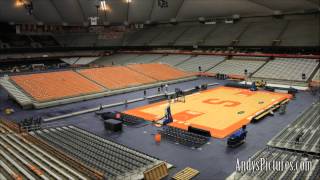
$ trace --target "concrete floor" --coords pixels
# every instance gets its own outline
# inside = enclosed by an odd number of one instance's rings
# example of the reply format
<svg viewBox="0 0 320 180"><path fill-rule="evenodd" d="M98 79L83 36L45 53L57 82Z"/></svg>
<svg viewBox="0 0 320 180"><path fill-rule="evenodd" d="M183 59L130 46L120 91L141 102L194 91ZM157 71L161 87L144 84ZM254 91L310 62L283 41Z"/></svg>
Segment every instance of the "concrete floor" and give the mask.
<svg viewBox="0 0 320 180"><path fill-rule="evenodd" d="M235 170L237 157L240 160L246 160L256 152L265 147L268 141L291 122L315 101L319 99L319 95L315 96L311 95L310 92L300 92L296 95L296 99L290 102L287 107L287 111L285 115L280 115L276 112L274 116L269 116L257 123L247 125L248 136L245 144L235 149L229 149L226 145L226 139L219 139L211 138L210 142L198 149L194 149L170 142L166 141L162 141L159 145L154 142L153 137L157 130L156 127L149 125L138 127L124 127L122 134L110 134L104 130L103 123L94 113L90 113L53 122L46 124L49 126L58 126L71 124L87 130L104 138L109 139L173 164L176 167L170 171L170 176L188 166L197 169L201 173L194 179L204 180L215 179L219 180L224 179ZM39 110L21 110L17 104L7 98L7 93L0 89L0 108L11 107L15 109L16 113L10 116L0 115L8 119L19 121L26 117L35 116L50 117L84 109L96 107L100 104L109 104L129 99L127 100L143 97L143 91L140 91L92 100ZM168 86L170 91L174 91L175 87L186 89L205 83L218 83L223 84L227 81L219 81L212 78L203 78L196 80L172 85ZM148 104L148 101L141 101L129 105L128 109ZM112 108L103 111L122 111L126 109L122 106ZM147 95L152 95L157 93L157 88L147 89Z"/></svg>

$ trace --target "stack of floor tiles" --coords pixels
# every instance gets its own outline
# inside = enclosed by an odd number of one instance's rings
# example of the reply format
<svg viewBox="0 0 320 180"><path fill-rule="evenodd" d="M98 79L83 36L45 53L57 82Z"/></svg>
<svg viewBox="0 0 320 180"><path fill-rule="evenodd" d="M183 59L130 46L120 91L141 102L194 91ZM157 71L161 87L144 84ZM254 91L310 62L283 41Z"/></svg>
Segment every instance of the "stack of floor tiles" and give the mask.
<svg viewBox="0 0 320 180"><path fill-rule="evenodd" d="M252 77L258 79L265 79L272 83L285 83L304 84L308 81L311 75L320 63L317 60L313 59L297 59L291 58L293 59L285 58L278 58L269 62L253 75ZM302 76L303 72L306 76L306 79L302 79Z"/></svg>
<svg viewBox="0 0 320 180"><path fill-rule="evenodd" d="M221 56L220 56L200 55L199 56L193 57L182 63L177 66L176 67L181 69L185 71L192 72L198 72L199 70L199 66L201 66L202 72L204 72L211 68L215 66L219 63L223 61L225 58Z"/></svg>
<svg viewBox="0 0 320 180"><path fill-rule="evenodd" d="M242 78L245 76L244 71L247 70L248 72L248 74L250 74L254 72L263 65L266 61L265 61L262 59L253 59L243 57L241 58L227 60L216 66L208 71L208 72L216 74L216 73L225 74L232 78Z"/></svg>
<svg viewBox="0 0 320 180"><path fill-rule="evenodd" d="M33 97L36 101L41 102L49 101L71 97L101 92L105 89L93 82L72 71L61 71L59 72L55 72L34 74L14 76L10 77L11 80L20 87L28 94Z"/></svg>
<svg viewBox="0 0 320 180"><path fill-rule="evenodd" d="M16 134L7 127L0 123L0 180L13 179L28 179L32 180L39 179L91 179L78 170L73 168L62 161L53 156L40 147L37 146L27 140L23 136Z"/></svg>
<svg viewBox="0 0 320 180"><path fill-rule="evenodd" d="M96 68L80 70L78 72L82 75L91 80L111 90L120 89L128 87L137 86L145 84L155 83L157 81L156 80L137 72L130 69L124 66L114 66L110 67Z"/></svg>
<svg viewBox="0 0 320 180"><path fill-rule="evenodd" d="M120 179L136 179L143 174L144 171L163 162L147 155L128 148L119 144L101 138L83 130L72 126L67 126L69 127L53 128L34 132L33 136L44 140L56 147L64 151L75 158L79 159L88 166L98 170L104 172L107 179L119 178Z"/></svg>
<svg viewBox="0 0 320 180"><path fill-rule="evenodd" d="M282 131L268 143L269 146L281 148L286 149L290 149L299 151L316 153L320 154L320 116L319 112L320 106L319 102L311 106L309 109L308 109L292 123L286 128Z"/></svg>
<svg viewBox="0 0 320 180"><path fill-rule="evenodd" d="M311 180L318 179L320 172L320 165L319 158L315 156L302 156L302 154L286 151L281 150L277 149L267 148L263 150L258 152L254 156L250 158L250 162L246 164L256 163L260 163L258 165L261 170L253 169L253 167L249 168L242 167L244 168L240 171L237 171L227 178L227 180L235 180L258 179L302 179ZM301 168L292 170L290 166L287 165L287 170L284 166L284 164L289 164L287 163L291 163L293 168ZM261 165L263 159L265 162L265 166ZM308 171L307 166L311 168Z"/></svg>
<svg viewBox="0 0 320 180"><path fill-rule="evenodd" d="M172 66L175 66L181 63L182 63L191 57L190 55L166 55L168 56L163 56L163 57L154 61L155 62L160 62L166 64L168 64Z"/></svg>

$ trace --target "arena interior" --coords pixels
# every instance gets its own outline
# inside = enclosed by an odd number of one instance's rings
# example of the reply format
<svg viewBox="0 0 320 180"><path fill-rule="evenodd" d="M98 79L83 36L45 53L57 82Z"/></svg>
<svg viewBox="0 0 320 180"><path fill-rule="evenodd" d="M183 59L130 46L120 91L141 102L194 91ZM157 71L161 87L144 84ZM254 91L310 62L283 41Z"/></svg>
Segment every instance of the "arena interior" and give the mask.
<svg viewBox="0 0 320 180"><path fill-rule="evenodd" d="M301 179L314 180L320 179L320 6L320 0L0 0L0 180L76 179L155 180L165 179L186 180L190 179L199 180Z"/></svg>

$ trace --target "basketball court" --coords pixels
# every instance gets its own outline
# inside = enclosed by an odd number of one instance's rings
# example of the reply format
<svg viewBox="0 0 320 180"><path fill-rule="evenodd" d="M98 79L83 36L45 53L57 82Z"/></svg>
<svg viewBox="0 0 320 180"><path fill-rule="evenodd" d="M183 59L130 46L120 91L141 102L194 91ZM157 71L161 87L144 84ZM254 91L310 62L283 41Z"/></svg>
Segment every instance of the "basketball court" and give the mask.
<svg viewBox="0 0 320 180"><path fill-rule="evenodd" d="M226 87L219 87L190 95L185 97L186 102L171 102L170 105L174 121L168 125L187 130L189 126L210 132L212 137L223 138L229 135L238 129L247 124L255 117L267 111L281 102L292 98L291 94L277 93L266 91L252 91L245 89ZM162 101L157 103L148 105L125 111L124 113L143 118L150 121L156 121L164 117L166 107L169 105L169 101Z"/></svg>

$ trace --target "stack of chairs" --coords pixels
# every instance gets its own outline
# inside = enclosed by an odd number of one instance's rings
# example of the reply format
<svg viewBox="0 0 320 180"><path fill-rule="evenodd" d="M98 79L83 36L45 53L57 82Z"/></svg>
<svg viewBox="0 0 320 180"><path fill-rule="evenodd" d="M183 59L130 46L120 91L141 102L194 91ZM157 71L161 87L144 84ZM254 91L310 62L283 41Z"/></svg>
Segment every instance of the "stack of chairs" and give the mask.
<svg viewBox="0 0 320 180"><path fill-rule="evenodd" d="M42 120L42 118L40 117L29 117L31 118L26 118L24 119L20 122L18 124L20 127L21 128L26 130L29 131L37 130L41 128Z"/></svg>
<svg viewBox="0 0 320 180"><path fill-rule="evenodd" d="M120 120L126 125L137 125L148 122L145 119L131 115L119 112L117 113L119 113L121 118L118 120Z"/></svg>
<svg viewBox="0 0 320 180"><path fill-rule="evenodd" d="M200 147L205 144L209 141L209 138L205 136L190 132L184 130L169 126L165 126L162 128L164 129L159 131L162 137L168 140L176 142L180 144L192 147L196 147L196 148Z"/></svg>

